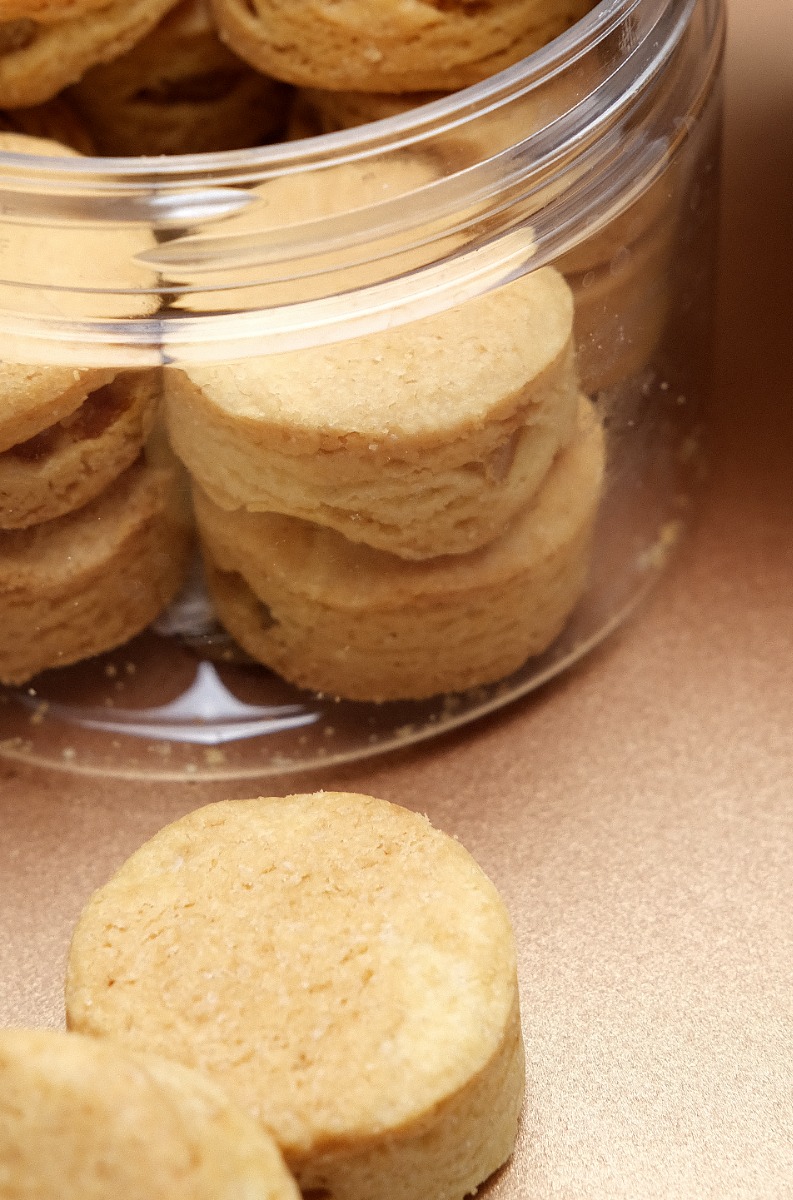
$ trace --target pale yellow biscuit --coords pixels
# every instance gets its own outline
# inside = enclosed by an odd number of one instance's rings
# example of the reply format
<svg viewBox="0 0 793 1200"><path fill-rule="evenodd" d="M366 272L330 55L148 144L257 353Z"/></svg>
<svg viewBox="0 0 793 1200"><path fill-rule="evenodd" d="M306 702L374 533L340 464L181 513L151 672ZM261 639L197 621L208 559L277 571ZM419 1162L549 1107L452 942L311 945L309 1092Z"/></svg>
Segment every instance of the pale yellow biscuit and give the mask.
<svg viewBox="0 0 793 1200"><path fill-rule="evenodd" d="M73 663L124 643L150 623L174 597L184 581L190 558L190 536L178 506L176 472L135 463L96 499L74 512L25 530L0 531L0 682L18 685L44 669Z"/></svg>
<svg viewBox="0 0 793 1200"><path fill-rule="evenodd" d="M0 0L0 23L28 19L47 25L59 24L63 21L82 18L90 18L91 14L107 8L109 0Z"/></svg>
<svg viewBox="0 0 793 1200"><path fill-rule="evenodd" d="M286 117L285 88L250 68L219 41L205 0L184 0L146 37L124 55L89 71L69 94L83 116L102 154L125 155L184 154L239 149L275 139L283 129Z"/></svg>
<svg viewBox="0 0 793 1200"><path fill-rule="evenodd" d="M193 230L179 242L172 258L167 245L162 247L162 290L174 285L171 308L187 312L260 310L323 297L338 297L386 279L397 279L456 252L463 240L457 224L482 219L482 205L458 206L441 216L425 212L433 193L423 191L441 179L443 167L435 157L420 151L365 158L278 176L250 190L245 208ZM394 230L408 210L413 214L409 236ZM527 257L532 253L531 232L526 230L519 236ZM335 231L340 224L342 240L354 229L356 236L340 249ZM207 257L212 258L213 270L206 272ZM361 254L361 237L366 243L366 253ZM307 339L316 340L308 329Z"/></svg>
<svg viewBox="0 0 793 1200"><path fill-rule="evenodd" d="M112 369L20 364L4 360L0 365L0 454L32 438L76 413L90 394L109 384L117 373ZM90 254L84 234L58 230L45 234L38 228L31 229L22 224L0 221L0 244L3 250L3 272L7 281L30 279L36 273L57 284L61 284L61 273L73 262L83 262L83 270L93 272L93 281L101 284L103 273L102 261L97 261L96 251L107 251L109 242L93 230ZM63 158L79 157L75 151L55 141L13 132L0 132L0 151ZM118 246L125 247L124 234Z"/></svg>
<svg viewBox="0 0 793 1200"><path fill-rule="evenodd" d="M575 413L576 381L571 349L572 303L568 287L555 271L546 268L444 313L368 337L271 357L167 373L166 394L172 445L205 491L223 508L284 513L336 529L350 539L413 559L467 551L495 537L537 488L556 451L569 437Z"/></svg>
<svg viewBox="0 0 793 1200"><path fill-rule="evenodd" d="M273 514L225 513L197 490L194 505L207 561L210 591L221 621L249 654L299 686L353 700L420 699L444 692L460 691L505 677L555 641L585 587L592 529L600 495L604 463L603 433L590 405L582 399L577 437L560 453L537 495L497 540L470 554L411 562L350 542L333 531Z"/></svg>
<svg viewBox="0 0 793 1200"><path fill-rule="evenodd" d="M299 1193L271 1139L256 1122L230 1102L222 1090L199 1073L159 1057L126 1051L112 1044L74 1034L40 1030L6 1029L0 1031L0 1195L6 1200L240 1200L299 1200Z"/></svg>
<svg viewBox="0 0 793 1200"><path fill-rule="evenodd" d="M67 1017L70 1027L121 1041L126 1047L167 1052L185 1065L203 1068L272 1133L304 1192L346 1200L461 1200L507 1159L514 1144L524 1076L514 944L509 919L495 888L460 843L433 829L426 818L372 797L323 792L313 795L228 802L206 806L165 829L139 850L89 902L74 932L67 977Z"/></svg>
<svg viewBox="0 0 793 1200"><path fill-rule="evenodd" d="M161 390L161 377L158 370L134 373L123 373L110 383L91 393L79 408L63 420L0 454L0 529L20 528L57 518L94 499L137 458L153 426Z"/></svg>
<svg viewBox="0 0 793 1200"><path fill-rule="evenodd" d="M242 57L266 73L298 85L339 90L397 92L452 90L473 84L520 60L560 34L593 7L593 0L498 0L486 5L470 0L452 4L384 4L379 0L325 0L319 3L303 0L212 0L222 37Z"/></svg>
<svg viewBox="0 0 793 1200"><path fill-rule="evenodd" d="M0 213L0 250L1 254L0 307L24 317L48 320L84 320L88 322L150 316L161 305L156 272L137 258L155 245L154 232L143 224L100 222L69 223L25 221L25 203L14 190L13 183L26 168L10 162L7 167L8 193L15 200ZM27 340L20 349L18 337L9 334L0 341L2 368L32 374L42 371L55 389L55 369L63 379L72 376L72 368L58 365L62 350L57 336ZM0 133L0 152L49 157L76 157L76 153L60 143L16 133ZM116 349L110 342L106 354L108 365L116 366ZM0 449L4 441L5 407L0 405ZM37 175L26 185L33 190L42 186L37 167L31 166ZM60 416L55 413L37 428L45 428ZM42 366L13 366L21 360L28 363L34 360Z"/></svg>
<svg viewBox="0 0 793 1200"><path fill-rule="evenodd" d="M0 153L24 154L47 157L70 158L79 157L79 152L67 144L65 140L43 133L33 133L25 130L8 128L0 131ZM58 105L41 105L37 109L27 110L28 114L58 111ZM3 119L8 123L24 119L22 114L12 111L3 114Z"/></svg>
<svg viewBox="0 0 793 1200"><path fill-rule="evenodd" d="M39 104L51 99L64 87L77 81L91 67L98 63L110 61L126 52L146 35L178 0L112 0L102 3L54 5L41 6L34 0L30 6L19 4L9 5L16 15L0 22L0 107L13 108Z"/></svg>
<svg viewBox="0 0 793 1200"><path fill-rule="evenodd" d="M0 306L11 312L53 319L99 320L151 315L160 305L156 273L137 258L156 243L152 230L144 225L130 225L120 216L119 221L75 222L28 220L25 191L38 186L35 182L15 191L16 175L29 169L22 158L5 166L8 203L0 213L0 251L3 267L0 280ZM62 159L79 158L77 152L56 141L12 132L0 132L0 153ZM12 337L4 342L3 372L7 367L17 381L29 371L32 377L43 368L8 365L17 362L18 349ZM56 338L41 339L41 362L58 362L59 346ZM54 412L51 418L18 439L31 435L60 417ZM4 405L0 403L0 450L3 446ZM56 388L54 368L45 367L44 375ZM56 368L64 379L73 374L72 368ZM108 361L114 363L113 346L107 350ZM4 390L0 375L0 398Z"/></svg>

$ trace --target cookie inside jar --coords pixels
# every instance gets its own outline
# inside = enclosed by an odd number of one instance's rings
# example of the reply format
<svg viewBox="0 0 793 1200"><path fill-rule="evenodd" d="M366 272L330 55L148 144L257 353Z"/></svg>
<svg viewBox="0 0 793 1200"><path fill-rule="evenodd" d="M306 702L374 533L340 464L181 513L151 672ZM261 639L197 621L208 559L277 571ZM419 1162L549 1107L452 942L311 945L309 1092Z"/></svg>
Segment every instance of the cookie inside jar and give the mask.
<svg viewBox="0 0 793 1200"><path fill-rule="evenodd" d="M414 5L421 29L405 32L406 12L355 0L326 6L294 46L260 2L185 0L149 11L132 44L103 45L67 84L34 99L0 93L8 202L0 215L6 267L0 282L0 319L26 394L36 395L35 371L60 372L42 406L0 412L0 541L87 510L139 461L170 472L180 509L191 514L198 550L141 636L71 666L56 657L26 682L45 703L49 733L77 726L110 771L115 749L144 774L242 774L343 761L434 734L519 696L574 662L622 619L660 571L681 530L698 463L696 399L704 391L718 122L714 46L701 25L666 27L648 0L637 0L630 23L589 3ZM63 6L14 2L7 20L36 25L26 50L20 24L2 60L23 71L23 55L65 27ZM84 1L85 48L113 8ZM496 9L522 32L500 49L491 20ZM637 74L641 53L658 56L656 74ZM26 707L11 734L27 744ZM304 5L281 17L300 24Z"/></svg>

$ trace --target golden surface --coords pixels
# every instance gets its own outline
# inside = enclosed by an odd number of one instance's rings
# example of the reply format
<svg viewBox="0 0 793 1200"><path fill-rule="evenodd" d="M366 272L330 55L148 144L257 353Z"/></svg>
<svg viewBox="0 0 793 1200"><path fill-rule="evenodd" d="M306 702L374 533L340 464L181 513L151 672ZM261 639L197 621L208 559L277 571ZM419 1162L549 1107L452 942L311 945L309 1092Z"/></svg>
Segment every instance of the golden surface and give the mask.
<svg viewBox="0 0 793 1200"><path fill-rule="evenodd" d="M500 887L516 921L528 1059L528 1101L517 1157L486 1194L489 1200L771 1200L793 1196L793 455L793 6L789 0L732 0L728 72L728 116L717 395L712 478L698 525L651 601L619 635L555 685L485 721L414 751L349 768L283 781L283 792L324 787L365 791L424 810L446 831L458 834ZM0 1021L57 1025L62 1021L61 980L69 932L88 892L164 821L227 793L229 786L102 783L3 764L0 768ZM240 796L257 790L244 783L231 789Z"/></svg>

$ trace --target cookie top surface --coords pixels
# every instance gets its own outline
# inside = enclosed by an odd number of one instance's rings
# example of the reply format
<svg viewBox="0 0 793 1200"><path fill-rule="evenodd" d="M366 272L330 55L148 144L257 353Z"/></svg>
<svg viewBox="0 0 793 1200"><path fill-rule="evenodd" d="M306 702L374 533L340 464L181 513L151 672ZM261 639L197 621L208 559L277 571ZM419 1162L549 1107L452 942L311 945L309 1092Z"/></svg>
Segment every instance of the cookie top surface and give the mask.
<svg viewBox="0 0 793 1200"><path fill-rule="evenodd" d="M111 318L152 313L160 304L155 275L145 264L137 261L137 255L154 245L153 231L146 226L96 220L93 224L52 221L33 212L28 222L0 211L0 256L3 262L0 301L11 312L40 313L47 317ZM12 132L0 132L0 152L73 159L84 157L76 151L53 140Z"/></svg>
<svg viewBox="0 0 793 1200"><path fill-rule="evenodd" d="M197 1073L153 1056L128 1053L110 1043L51 1031L9 1029L0 1031L0 1193L4 1200L241 1200L299 1200L299 1194L272 1140L248 1115L233 1106L218 1087Z"/></svg>
<svg viewBox="0 0 793 1200"><path fill-rule="evenodd" d="M0 452L32 436L76 410L83 402L89 391L109 381L115 372L48 366L36 366L2 361L0 365ZM0 219L0 252L4 266L3 277L13 285L13 281L24 282L40 272L59 271L58 265L43 266L49 256L43 245L48 236L39 229ZM81 158L77 151L50 138L3 130L0 134L0 152L51 158ZM64 240L59 234L58 245Z"/></svg>
<svg viewBox="0 0 793 1200"><path fill-rule="evenodd" d="M515 951L508 917L497 891L465 849L415 813L370 797L338 793L225 802L202 808L156 834L88 903L74 934L67 981L67 1012L72 1028L118 1036L135 1047L162 1048L187 1064L203 1067L273 1133L287 1157L382 1134L415 1119L459 1090L496 1052L516 1003Z"/></svg>
<svg viewBox="0 0 793 1200"><path fill-rule="evenodd" d="M544 268L450 310L393 329L342 342L220 366L191 368L187 375L209 403L235 423L243 423L251 439L264 442L271 434L316 435L334 441L340 437L433 438L450 430L464 430L490 419L503 417L530 400L532 386L565 355L571 338L573 307L571 293L563 278L552 268Z"/></svg>
<svg viewBox="0 0 793 1200"><path fill-rule="evenodd" d="M399 277L461 246L464 239L458 228L460 222L485 215L482 203L440 215L427 211L432 199L426 189L443 179L443 166L435 156L414 149L318 166L307 171L277 176L251 189L247 206L220 221L194 227L180 245L197 253L199 268L207 241L210 253L217 253L219 238L230 253L230 268L211 272L212 292L201 291L207 284L206 272L178 259L168 264L166 280L191 285L189 293L174 300L175 306L193 311L217 310L218 306L256 310L364 288L381 280L386 266L390 278ZM410 207L414 239L407 247L402 229L406 205ZM254 262L246 267L236 260L254 250ZM525 232L527 255L532 250L531 232ZM268 251L264 263L255 261L264 248ZM279 265L286 253L286 270Z"/></svg>

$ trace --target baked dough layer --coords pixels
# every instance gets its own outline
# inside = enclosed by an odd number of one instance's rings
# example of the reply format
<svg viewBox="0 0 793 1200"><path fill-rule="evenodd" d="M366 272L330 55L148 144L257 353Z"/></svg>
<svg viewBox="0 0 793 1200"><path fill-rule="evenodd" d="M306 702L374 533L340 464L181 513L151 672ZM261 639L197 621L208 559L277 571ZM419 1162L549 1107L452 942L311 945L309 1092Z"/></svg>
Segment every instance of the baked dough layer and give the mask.
<svg viewBox="0 0 793 1200"><path fill-rule="evenodd" d="M195 509L208 569L209 586L220 620L250 655L300 686L354 700L420 699L444 692L459 691L503 678L549 646L560 633L585 586L593 525L600 497L604 465L603 432L591 404L581 398L576 438L558 456L539 492L497 540L469 554L412 562L350 542L333 531L271 514L225 513L196 489Z"/></svg>
<svg viewBox="0 0 793 1200"><path fill-rule="evenodd" d="M190 534L180 507L176 471L135 463L94 501L63 517L27 529L0 532L0 683L19 685L46 668L67 665L121 645L147 626L174 597L185 580L190 558Z"/></svg>
<svg viewBox="0 0 793 1200"><path fill-rule="evenodd" d="M412 559L467 552L498 535L538 488L558 448L569 440L575 419L577 385L572 350L573 304L568 286L554 269L542 269L449 311L390 330L339 343L225 365L166 372L165 391L169 430L174 448L203 489L221 508L281 513L337 530L349 539Z"/></svg>
<svg viewBox="0 0 793 1200"><path fill-rule="evenodd" d="M71 90L70 98L88 125L100 153L107 155L187 154L233 150L272 140L282 131L286 113L282 86L253 70L220 42L205 0L183 0L151 32L124 55L92 68Z"/></svg>
<svg viewBox="0 0 793 1200"><path fill-rule="evenodd" d="M113 381L89 395L80 407L60 422L0 454L0 529L17 529L57 518L93 500L137 458L153 427L161 391L160 371L122 372Z"/></svg>

